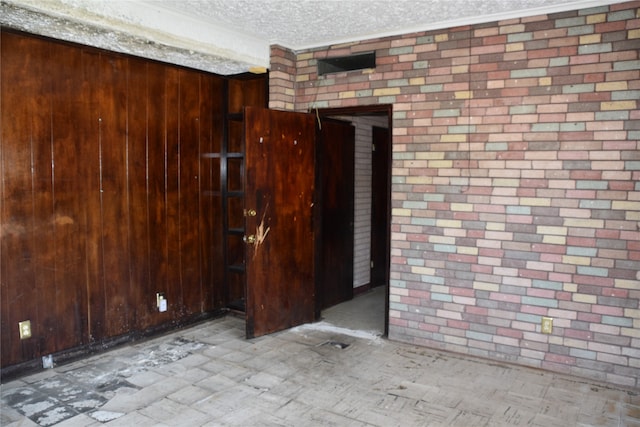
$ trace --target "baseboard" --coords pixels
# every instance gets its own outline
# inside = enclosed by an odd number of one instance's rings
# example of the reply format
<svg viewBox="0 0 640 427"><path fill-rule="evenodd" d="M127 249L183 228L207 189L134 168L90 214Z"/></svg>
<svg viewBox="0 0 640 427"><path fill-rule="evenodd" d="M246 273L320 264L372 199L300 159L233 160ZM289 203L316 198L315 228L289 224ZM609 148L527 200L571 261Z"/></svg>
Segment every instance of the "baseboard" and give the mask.
<svg viewBox="0 0 640 427"><path fill-rule="evenodd" d="M109 338L99 342L95 342L54 353L52 353L55 365L63 365L86 357L113 349L117 347L130 344L134 342L157 337L202 322L225 316L229 312L225 309L219 309L211 312L201 313L179 321L160 325L150 328L144 331L136 331L115 337ZM42 366L42 359L35 359L9 366L0 369L0 382L4 383L22 376L39 372L44 370Z"/></svg>

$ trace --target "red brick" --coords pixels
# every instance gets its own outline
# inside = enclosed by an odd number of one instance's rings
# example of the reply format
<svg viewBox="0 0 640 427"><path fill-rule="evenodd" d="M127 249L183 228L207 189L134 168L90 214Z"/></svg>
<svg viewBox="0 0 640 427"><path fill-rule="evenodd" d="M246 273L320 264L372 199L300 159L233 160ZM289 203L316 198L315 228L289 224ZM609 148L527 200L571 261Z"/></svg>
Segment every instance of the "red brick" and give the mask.
<svg viewBox="0 0 640 427"><path fill-rule="evenodd" d="M589 54L585 55L571 56L569 63L572 65L584 64L599 63L600 61L600 54Z"/></svg>
<svg viewBox="0 0 640 427"><path fill-rule="evenodd" d="M548 313L548 308L538 306L522 305L520 310L524 313L534 314L539 315L546 316Z"/></svg>
<svg viewBox="0 0 640 427"><path fill-rule="evenodd" d="M573 329L565 329L563 334L565 337L583 340L591 340L593 335L590 331L577 330Z"/></svg>
<svg viewBox="0 0 640 427"><path fill-rule="evenodd" d="M573 293L569 292L557 292L556 295L556 299L558 299L560 301L571 301ZM551 276L550 274L550 280L554 280Z"/></svg>
<svg viewBox="0 0 640 427"><path fill-rule="evenodd" d="M623 308L619 307L615 307L600 305L593 305L592 308L592 313L600 314L602 315L619 316L623 316L624 312Z"/></svg>
<svg viewBox="0 0 640 427"><path fill-rule="evenodd" d="M580 312L580 310L577 314L577 320L592 323L600 323L602 318L602 316L601 315L588 312Z"/></svg>
<svg viewBox="0 0 640 427"><path fill-rule="evenodd" d="M531 50L527 52L527 56L529 59L538 58L552 58L558 56L558 51L559 50L554 47L553 47L545 49Z"/></svg>
<svg viewBox="0 0 640 427"><path fill-rule="evenodd" d="M625 30L626 26L626 21L612 21L614 22L599 23L595 25L595 33L604 33L608 32Z"/></svg>
<svg viewBox="0 0 640 427"><path fill-rule="evenodd" d="M609 287L613 286L613 279L593 276L589 276L579 275L575 274L574 277L574 282L577 284L595 285L605 287Z"/></svg>

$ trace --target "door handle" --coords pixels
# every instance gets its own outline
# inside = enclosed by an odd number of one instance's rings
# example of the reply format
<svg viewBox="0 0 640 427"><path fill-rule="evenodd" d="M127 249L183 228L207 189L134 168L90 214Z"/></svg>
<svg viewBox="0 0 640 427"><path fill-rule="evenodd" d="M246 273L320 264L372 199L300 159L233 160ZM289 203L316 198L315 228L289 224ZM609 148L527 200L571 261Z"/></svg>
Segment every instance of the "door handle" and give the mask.
<svg viewBox="0 0 640 427"><path fill-rule="evenodd" d="M251 217L255 217L257 214L256 210L254 209L244 210L245 216Z"/></svg>
<svg viewBox="0 0 640 427"><path fill-rule="evenodd" d="M255 244L256 240L256 236L254 235L250 235L248 236L244 236L243 239L245 243L250 244Z"/></svg>

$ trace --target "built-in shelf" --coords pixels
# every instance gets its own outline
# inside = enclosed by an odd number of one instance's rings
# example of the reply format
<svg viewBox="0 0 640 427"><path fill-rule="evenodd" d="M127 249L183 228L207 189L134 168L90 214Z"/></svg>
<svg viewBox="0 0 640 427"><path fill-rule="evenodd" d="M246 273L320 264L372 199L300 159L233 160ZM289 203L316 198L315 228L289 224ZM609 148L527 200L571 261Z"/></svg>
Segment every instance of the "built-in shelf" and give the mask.
<svg viewBox="0 0 640 427"><path fill-rule="evenodd" d="M243 264L233 264L235 265L230 265L228 266L228 270L235 272L244 273L245 271L245 265Z"/></svg>

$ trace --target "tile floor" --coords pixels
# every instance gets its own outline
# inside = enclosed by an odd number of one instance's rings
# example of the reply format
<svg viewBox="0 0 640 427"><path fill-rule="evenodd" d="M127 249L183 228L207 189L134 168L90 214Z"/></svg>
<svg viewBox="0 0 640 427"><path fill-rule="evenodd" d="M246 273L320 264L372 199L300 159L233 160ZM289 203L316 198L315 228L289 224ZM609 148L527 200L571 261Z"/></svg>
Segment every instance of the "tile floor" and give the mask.
<svg viewBox="0 0 640 427"><path fill-rule="evenodd" d="M369 291L361 294L351 300L341 304L336 305L325 310L321 313L322 319L333 325L350 329L370 332L376 335L382 335L385 331L385 297L386 287L376 287Z"/></svg>
<svg viewBox="0 0 640 427"><path fill-rule="evenodd" d="M393 342L380 337L379 326L358 330L346 329L331 320L336 309L323 313L324 321L251 340L244 340L244 320L234 316L228 316L147 341L137 343L2 384L0 426L10 426L299 426L640 426L640 390L626 390L577 378L456 355Z"/></svg>

